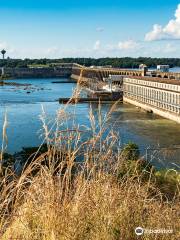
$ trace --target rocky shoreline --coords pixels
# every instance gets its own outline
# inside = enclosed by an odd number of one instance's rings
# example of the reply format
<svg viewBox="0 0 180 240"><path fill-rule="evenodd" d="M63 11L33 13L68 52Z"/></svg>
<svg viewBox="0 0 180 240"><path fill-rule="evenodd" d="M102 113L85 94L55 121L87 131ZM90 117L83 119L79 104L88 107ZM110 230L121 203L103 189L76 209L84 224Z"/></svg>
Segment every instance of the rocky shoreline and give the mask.
<svg viewBox="0 0 180 240"><path fill-rule="evenodd" d="M0 86L18 86L16 87L21 86L29 86L32 84L24 84L13 82L7 82L0 80Z"/></svg>

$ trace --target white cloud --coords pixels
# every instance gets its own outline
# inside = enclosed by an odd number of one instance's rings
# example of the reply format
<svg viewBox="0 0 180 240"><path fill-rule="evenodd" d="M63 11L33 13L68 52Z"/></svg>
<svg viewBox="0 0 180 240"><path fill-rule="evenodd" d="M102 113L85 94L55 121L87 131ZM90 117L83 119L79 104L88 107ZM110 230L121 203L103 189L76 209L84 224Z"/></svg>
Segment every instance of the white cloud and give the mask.
<svg viewBox="0 0 180 240"><path fill-rule="evenodd" d="M94 45L93 49L96 50L96 51L100 49L101 44L100 40L97 40Z"/></svg>
<svg viewBox="0 0 180 240"><path fill-rule="evenodd" d="M47 49L46 54L48 56L59 54L59 48L55 47L51 47Z"/></svg>
<svg viewBox="0 0 180 240"><path fill-rule="evenodd" d="M139 44L133 40L126 40L128 41L123 41L119 42L118 47L118 49L123 50L133 50L137 48L138 48Z"/></svg>
<svg viewBox="0 0 180 240"><path fill-rule="evenodd" d="M76 46L73 47L69 46L57 46L59 45L46 46L28 47L28 48L16 46L12 47L6 42L0 41L0 50L2 50L1 47L7 49L6 57L17 58L50 58L75 57L93 57L97 58L104 57L137 57L141 56L148 57L179 57L180 53L180 46L179 41L170 41L160 42L158 41L150 42L131 40L116 42L109 42L104 43L99 40L97 40L94 44L86 45L80 47Z"/></svg>
<svg viewBox="0 0 180 240"><path fill-rule="evenodd" d="M8 45L8 43L3 41L4 42L0 42L0 51L4 49L6 50L6 55L9 56L9 53L11 55L15 53L16 52L14 48Z"/></svg>
<svg viewBox="0 0 180 240"><path fill-rule="evenodd" d="M156 24L153 26L153 30L150 32L146 34L145 39L147 41L160 40L164 38L164 36L163 29L161 25Z"/></svg>
<svg viewBox="0 0 180 240"><path fill-rule="evenodd" d="M113 44L106 44L105 47L106 50L109 51L117 51L118 50L118 46Z"/></svg>
<svg viewBox="0 0 180 240"><path fill-rule="evenodd" d="M103 32L104 30L104 28L100 27L96 28L96 31L99 32Z"/></svg>
<svg viewBox="0 0 180 240"><path fill-rule="evenodd" d="M177 51L177 49L178 48L174 47L175 46L170 43L167 43L165 47L163 48L163 52L166 53L173 53Z"/></svg>
<svg viewBox="0 0 180 240"><path fill-rule="evenodd" d="M164 27L160 25L156 24L153 26L153 30L150 32L146 34L145 39L147 41L163 40L168 39L180 39L180 4L179 4L175 13L175 19L170 20L168 24Z"/></svg>
<svg viewBox="0 0 180 240"><path fill-rule="evenodd" d="M9 48L8 47L7 43L5 42L0 42L0 50L5 49Z"/></svg>

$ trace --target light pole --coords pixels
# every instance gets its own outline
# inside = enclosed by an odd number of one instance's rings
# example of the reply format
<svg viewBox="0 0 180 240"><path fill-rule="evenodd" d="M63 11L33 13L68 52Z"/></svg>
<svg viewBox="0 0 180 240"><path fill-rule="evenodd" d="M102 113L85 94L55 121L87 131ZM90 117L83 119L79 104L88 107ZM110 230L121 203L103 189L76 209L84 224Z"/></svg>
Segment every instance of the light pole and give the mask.
<svg viewBox="0 0 180 240"><path fill-rule="evenodd" d="M3 56L3 60L4 60L6 52L4 49L1 51L1 53Z"/></svg>

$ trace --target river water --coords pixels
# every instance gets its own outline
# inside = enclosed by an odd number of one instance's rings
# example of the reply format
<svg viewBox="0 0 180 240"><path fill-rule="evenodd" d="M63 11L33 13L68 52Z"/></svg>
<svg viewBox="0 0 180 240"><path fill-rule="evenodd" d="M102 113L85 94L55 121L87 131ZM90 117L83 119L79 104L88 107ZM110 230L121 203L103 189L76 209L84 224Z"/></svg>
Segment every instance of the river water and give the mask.
<svg viewBox="0 0 180 240"><path fill-rule="evenodd" d="M170 72L178 72L179 74L180 70L180 67L173 67L175 68L170 68Z"/></svg>
<svg viewBox="0 0 180 240"><path fill-rule="evenodd" d="M20 151L22 147L37 146L42 142L41 134L42 124L40 117L42 113L42 105L47 115L48 119L53 121L57 112L62 106L56 100L61 97L70 97L74 88L76 87L76 83L70 83L54 84L53 81L69 81L68 79L59 79L34 79L8 80L16 83L31 84L30 89L26 89L26 86L0 86L0 134L2 137L2 129L5 111L7 112L8 126L7 130L8 140L7 152L14 153ZM134 106L127 104L119 104L116 109L112 114L108 123L109 127L113 127L119 134L120 141L122 146L130 141L137 143L140 148L142 153L147 155L157 167L173 167L175 163L178 167L180 164L180 149L178 150L180 146L180 125L172 121L160 117L156 115L147 113L139 110ZM90 126L89 115L90 105L88 104L70 105L67 110L70 114L75 112L75 121L80 125ZM156 149L163 148L170 148L172 154L160 154ZM103 114L107 113L111 106L110 104L103 104L101 108ZM96 113L98 108L98 104L93 104L92 107L94 113ZM0 138L0 144L2 144L2 138ZM147 147L149 150L145 151Z"/></svg>

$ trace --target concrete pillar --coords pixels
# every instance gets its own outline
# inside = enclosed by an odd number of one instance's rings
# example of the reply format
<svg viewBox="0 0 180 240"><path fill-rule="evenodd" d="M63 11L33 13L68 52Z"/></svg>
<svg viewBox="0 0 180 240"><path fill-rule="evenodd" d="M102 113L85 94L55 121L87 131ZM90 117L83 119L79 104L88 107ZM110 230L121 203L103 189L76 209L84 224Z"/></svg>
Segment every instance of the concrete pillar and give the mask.
<svg viewBox="0 0 180 240"><path fill-rule="evenodd" d="M2 67L1 70L1 76L4 76L5 72L4 74L4 67Z"/></svg>
<svg viewBox="0 0 180 240"><path fill-rule="evenodd" d="M148 66L144 66L142 69L142 75L143 77L147 75L148 68L146 67Z"/></svg>

